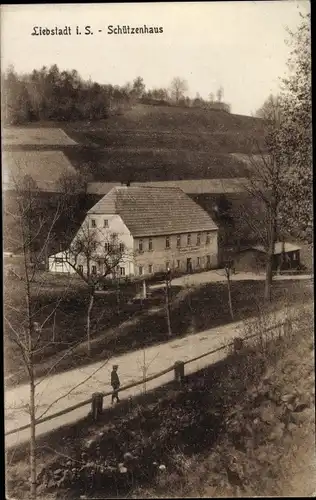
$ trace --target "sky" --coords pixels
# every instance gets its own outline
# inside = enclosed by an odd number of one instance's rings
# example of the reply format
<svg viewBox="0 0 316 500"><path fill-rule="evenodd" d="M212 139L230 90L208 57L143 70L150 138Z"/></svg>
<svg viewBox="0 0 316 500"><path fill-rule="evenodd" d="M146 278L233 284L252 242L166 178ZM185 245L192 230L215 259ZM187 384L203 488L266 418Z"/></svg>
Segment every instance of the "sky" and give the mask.
<svg viewBox="0 0 316 500"><path fill-rule="evenodd" d="M306 13L310 5L307 0L253 1L243 2L212 2L84 4L10 5L1 6L1 63L2 71L12 64L17 72L27 72L57 63L60 69L76 69L85 80L90 78L95 82L123 85L139 76L143 77L147 89L161 87L168 88L174 76L186 79L189 88L187 95L194 98L197 92L205 99L222 85L224 92L224 101L230 104L232 113L250 115L260 107L269 94L278 92L280 80L286 73L290 47L284 42L287 37L286 26L294 31L300 22L299 12ZM127 25L135 28L144 25L148 27L163 27L163 33L149 34L108 34L108 26ZM35 26L49 29L71 27L71 35L53 36L44 35L36 36L31 35ZM91 26L92 35L76 35L76 25L83 34L84 26Z"/></svg>

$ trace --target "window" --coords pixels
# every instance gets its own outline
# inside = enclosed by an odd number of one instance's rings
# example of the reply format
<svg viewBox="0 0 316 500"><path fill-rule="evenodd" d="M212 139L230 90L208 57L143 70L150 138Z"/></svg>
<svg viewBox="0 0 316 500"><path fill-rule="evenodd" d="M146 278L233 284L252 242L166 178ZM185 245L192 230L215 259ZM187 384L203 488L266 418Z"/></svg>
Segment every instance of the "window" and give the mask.
<svg viewBox="0 0 316 500"><path fill-rule="evenodd" d="M120 243L119 248L120 253L123 253L125 248L125 247L124 243Z"/></svg>
<svg viewBox="0 0 316 500"><path fill-rule="evenodd" d="M197 246L199 246L201 242L201 233L197 233L197 241L196 242Z"/></svg>
<svg viewBox="0 0 316 500"><path fill-rule="evenodd" d="M187 237L187 244L188 246L191 245L191 234L188 234Z"/></svg>
<svg viewBox="0 0 316 500"><path fill-rule="evenodd" d="M197 257L197 266L200 266L200 257Z"/></svg>
<svg viewBox="0 0 316 500"><path fill-rule="evenodd" d="M166 262L166 270L168 271L170 268L170 262Z"/></svg>
<svg viewBox="0 0 316 500"><path fill-rule="evenodd" d="M111 253L113 250L113 246L112 244L107 242L106 244L105 242L105 252L107 253Z"/></svg>
<svg viewBox="0 0 316 500"><path fill-rule="evenodd" d="M58 264L62 264L64 261L63 257L55 257L55 263Z"/></svg>
<svg viewBox="0 0 316 500"><path fill-rule="evenodd" d="M153 249L152 238L149 238L148 247L149 251L152 251Z"/></svg>
<svg viewBox="0 0 316 500"><path fill-rule="evenodd" d="M166 248L170 248L170 237L168 236L166 236Z"/></svg>
<svg viewBox="0 0 316 500"><path fill-rule="evenodd" d="M91 219L91 227L95 228L96 226L96 220L95 219Z"/></svg>
<svg viewBox="0 0 316 500"><path fill-rule="evenodd" d="M119 268L120 272L120 276L125 276L125 268L124 267L121 267Z"/></svg>
<svg viewBox="0 0 316 500"><path fill-rule="evenodd" d="M177 269L181 268L180 267L180 260L177 260Z"/></svg>
<svg viewBox="0 0 316 500"><path fill-rule="evenodd" d="M109 227L109 223L108 219L104 219L104 226L105 228Z"/></svg>
<svg viewBox="0 0 316 500"><path fill-rule="evenodd" d="M209 266L211 262L210 255L208 255L206 256L207 260L207 265Z"/></svg>
<svg viewBox="0 0 316 500"><path fill-rule="evenodd" d="M92 251L96 251L97 245L97 243L96 242L92 242L91 245L91 247Z"/></svg>
<svg viewBox="0 0 316 500"><path fill-rule="evenodd" d="M143 241L141 238L139 241L139 252L143 252Z"/></svg>
<svg viewBox="0 0 316 500"><path fill-rule="evenodd" d="M210 235L209 231L206 235L206 244L209 245L210 243Z"/></svg>
<svg viewBox="0 0 316 500"><path fill-rule="evenodd" d="M151 263L148 267L148 271L150 275L151 274L153 273L153 266Z"/></svg>
<svg viewBox="0 0 316 500"><path fill-rule="evenodd" d="M91 270L92 274L96 274L97 272L97 270L96 265L92 265L92 266Z"/></svg>
<svg viewBox="0 0 316 500"><path fill-rule="evenodd" d="M143 275L143 266L139 266L139 275Z"/></svg>
<svg viewBox="0 0 316 500"><path fill-rule="evenodd" d="M81 273L83 273L83 265L79 265L78 267L78 271Z"/></svg>
<svg viewBox="0 0 316 500"><path fill-rule="evenodd" d="M180 248L181 246L181 235L177 235L177 248Z"/></svg>

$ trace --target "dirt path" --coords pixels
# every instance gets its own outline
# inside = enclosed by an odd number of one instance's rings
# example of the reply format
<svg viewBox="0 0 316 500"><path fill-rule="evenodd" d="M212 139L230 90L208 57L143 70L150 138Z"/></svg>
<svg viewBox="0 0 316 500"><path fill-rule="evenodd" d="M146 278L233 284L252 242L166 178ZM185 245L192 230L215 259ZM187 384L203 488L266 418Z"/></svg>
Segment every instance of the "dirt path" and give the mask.
<svg viewBox="0 0 316 500"><path fill-rule="evenodd" d="M221 269L186 275L177 278L172 279L172 285L187 286L193 286L216 282L226 282L225 270ZM264 281L265 277L265 273L242 272L238 272L230 277L232 281ZM302 275L278 275L274 277L274 281L303 280L312 280L312 275L308 274ZM164 287L164 284L158 284L150 286L152 289Z"/></svg>

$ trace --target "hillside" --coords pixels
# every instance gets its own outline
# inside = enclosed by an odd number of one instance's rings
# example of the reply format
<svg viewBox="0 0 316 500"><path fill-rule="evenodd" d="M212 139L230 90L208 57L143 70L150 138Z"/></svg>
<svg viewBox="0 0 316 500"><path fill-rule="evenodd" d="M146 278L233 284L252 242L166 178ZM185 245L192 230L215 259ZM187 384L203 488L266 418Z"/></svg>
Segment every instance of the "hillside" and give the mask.
<svg viewBox="0 0 316 500"><path fill-rule="evenodd" d="M47 127L57 127L66 133L71 140L66 144L64 139L54 145L45 145L45 141L39 141L35 149L60 149L78 171L87 164L92 175L93 181L106 182L118 182L130 180L138 182L186 179L196 179L241 177L245 174L243 162L233 153L250 153L255 139L260 139L263 133L262 124L259 119L206 109L143 105L139 104L122 116L113 116L97 122L47 123L40 124L43 130ZM12 151L27 149L34 149L34 141L29 141L26 136L21 142L14 138L5 140L5 149ZM14 132L14 128L8 129Z"/></svg>

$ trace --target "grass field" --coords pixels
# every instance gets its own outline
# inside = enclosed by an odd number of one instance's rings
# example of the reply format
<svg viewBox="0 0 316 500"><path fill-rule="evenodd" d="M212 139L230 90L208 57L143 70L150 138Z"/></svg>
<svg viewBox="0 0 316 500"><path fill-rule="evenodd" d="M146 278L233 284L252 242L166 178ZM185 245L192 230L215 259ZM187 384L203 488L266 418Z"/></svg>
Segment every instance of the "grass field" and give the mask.
<svg viewBox="0 0 316 500"><path fill-rule="evenodd" d="M28 127L10 130L11 142L7 139L4 147L28 149L37 142L36 147L41 148L55 147L62 151L78 171L84 164L88 165L94 181L117 182L130 180L140 182L162 180L242 177L244 172L244 163L230 154L235 153L250 153L255 139L260 139L263 133L261 120L250 117L235 115L219 111L193 108L189 109L165 106L136 105L133 109L120 116L113 116L98 122L85 122L41 124L41 128ZM54 134L50 135L51 126L56 126ZM67 135L62 136L62 131ZM42 129L42 133L36 132Z"/></svg>
<svg viewBox="0 0 316 500"><path fill-rule="evenodd" d="M37 146L58 146L73 145L77 143L74 140L69 138L65 132L60 128L55 127L45 128L40 127L7 127L3 129L3 145L6 146L30 145Z"/></svg>

